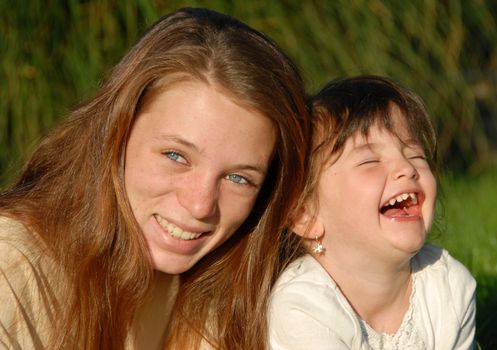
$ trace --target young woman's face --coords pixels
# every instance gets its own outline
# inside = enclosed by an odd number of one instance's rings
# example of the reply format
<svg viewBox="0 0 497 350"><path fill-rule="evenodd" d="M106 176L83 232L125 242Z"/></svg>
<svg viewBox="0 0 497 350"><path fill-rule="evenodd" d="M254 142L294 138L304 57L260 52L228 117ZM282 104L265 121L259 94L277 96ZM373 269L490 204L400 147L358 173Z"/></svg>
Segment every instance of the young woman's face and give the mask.
<svg viewBox="0 0 497 350"><path fill-rule="evenodd" d="M319 217L325 228L324 244L327 250L337 250L337 254L349 254L347 259L354 257L362 261L375 261L394 258L406 261L421 248L425 240L425 236L432 223L436 196L436 181L424 156L423 148L414 140L409 137L402 114L396 106L391 110L396 132L400 138L377 126L371 127L367 139L359 134L347 140L343 153L334 164L327 168L321 176L319 184ZM330 251L325 255L333 255Z"/></svg>
<svg viewBox="0 0 497 350"><path fill-rule="evenodd" d="M257 112L243 108L216 87L198 82L182 82L161 93L139 114L131 132L126 150L125 171L125 186L134 215L145 236L156 269L166 273L174 274L186 271L208 253L221 244L234 233L249 215L266 175L275 147L276 133L271 121Z"/></svg>

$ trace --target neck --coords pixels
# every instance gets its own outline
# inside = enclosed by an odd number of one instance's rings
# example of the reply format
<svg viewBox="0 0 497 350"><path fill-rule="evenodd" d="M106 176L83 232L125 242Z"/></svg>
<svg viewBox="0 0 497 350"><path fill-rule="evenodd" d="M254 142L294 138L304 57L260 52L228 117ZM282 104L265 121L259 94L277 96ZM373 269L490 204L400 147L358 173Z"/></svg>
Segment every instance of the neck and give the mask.
<svg viewBox="0 0 497 350"><path fill-rule="evenodd" d="M138 309L133 322L132 331L132 338L137 349L159 348L168 327L177 292L179 287L179 277L176 275L170 275L155 270L154 277L154 281L150 292L142 305Z"/></svg>
<svg viewBox="0 0 497 350"><path fill-rule="evenodd" d="M341 291L357 314L371 326L375 331L392 334L397 331L409 307L410 296L412 292L410 259L399 264L389 264L362 257L358 261L351 259L351 255L339 255L332 252L326 252L325 255L317 257L319 261L325 268L337 284Z"/></svg>

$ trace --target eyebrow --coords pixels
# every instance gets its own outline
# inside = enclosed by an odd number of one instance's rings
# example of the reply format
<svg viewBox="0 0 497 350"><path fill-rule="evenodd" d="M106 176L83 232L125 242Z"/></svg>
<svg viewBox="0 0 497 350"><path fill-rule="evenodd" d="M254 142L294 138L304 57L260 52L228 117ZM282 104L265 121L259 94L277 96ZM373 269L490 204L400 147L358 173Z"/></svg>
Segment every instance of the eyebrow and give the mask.
<svg viewBox="0 0 497 350"><path fill-rule="evenodd" d="M362 152L360 151L368 150L372 150L378 147L376 143L372 143L366 142L367 143L362 143L358 145L353 145L355 146L351 149L351 153Z"/></svg>
<svg viewBox="0 0 497 350"><path fill-rule="evenodd" d="M181 144L198 152L201 153L201 152L200 148L196 145L180 137L172 135L160 135L152 137L154 140L163 141L172 141Z"/></svg>
<svg viewBox="0 0 497 350"><path fill-rule="evenodd" d="M173 135L159 135L152 138L159 141L170 141L178 143L199 153L203 153L201 149L196 145L180 137ZM248 164L238 164L233 167L234 169L241 170L249 170L254 171L261 174L262 176L266 176L267 172L262 165L258 164L254 165ZM267 168L269 168L269 164L268 166Z"/></svg>
<svg viewBox="0 0 497 350"><path fill-rule="evenodd" d="M234 167L238 170L241 170L252 171L256 172L265 177L267 173L268 172L264 170L262 166L258 165L242 164L241 164Z"/></svg>
<svg viewBox="0 0 497 350"><path fill-rule="evenodd" d="M354 146L349 153L353 154L354 153L359 153L365 150L376 151L374 150L382 147L381 143L378 143L362 142L359 144ZM421 147L422 149L422 144L417 140L414 138L410 138L406 140L401 140L402 144L406 145L408 147Z"/></svg>
<svg viewBox="0 0 497 350"><path fill-rule="evenodd" d="M358 154L360 154L364 152L374 152L379 148L381 148L381 144L376 143L364 142L360 141L359 143L354 144L353 148L349 150L348 155L349 156L354 156Z"/></svg>
<svg viewBox="0 0 497 350"><path fill-rule="evenodd" d="M418 146L423 147L422 143L418 140L414 138L410 138L402 142L406 145L409 146Z"/></svg>

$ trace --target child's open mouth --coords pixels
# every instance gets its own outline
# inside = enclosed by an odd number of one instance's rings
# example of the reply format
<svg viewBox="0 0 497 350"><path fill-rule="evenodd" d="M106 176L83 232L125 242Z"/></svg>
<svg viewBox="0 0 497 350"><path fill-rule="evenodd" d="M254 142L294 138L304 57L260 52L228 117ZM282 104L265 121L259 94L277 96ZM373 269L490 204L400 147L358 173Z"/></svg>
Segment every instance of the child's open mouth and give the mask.
<svg viewBox="0 0 497 350"><path fill-rule="evenodd" d="M418 197L417 193L412 192L410 193L403 193L391 198L385 205L381 207L380 212L384 215L388 217L394 218L409 217L418 217L420 214L420 207L418 203Z"/></svg>

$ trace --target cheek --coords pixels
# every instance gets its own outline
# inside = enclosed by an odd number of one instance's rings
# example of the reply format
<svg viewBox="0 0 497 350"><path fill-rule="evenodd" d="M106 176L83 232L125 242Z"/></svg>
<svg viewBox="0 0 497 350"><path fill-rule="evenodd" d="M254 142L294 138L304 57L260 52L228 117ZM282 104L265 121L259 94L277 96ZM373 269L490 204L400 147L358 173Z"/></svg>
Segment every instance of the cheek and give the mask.
<svg viewBox="0 0 497 350"><path fill-rule="evenodd" d="M223 199L220 204L221 220L225 228L226 234L226 238L232 235L242 224L247 218L253 209L257 197L249 198L241 198L237 196L229 196L230 198Z"/></svg>
<svg viewBox="0 0 497 350"><path fill-rule="evenodd" d="M377 184L366 183L369 178L357 177L349 175L339 177L334 179L330 178L320 186L319 204L320 210L320 215L323 221L327 222L328 230L333 231L350 231L366 220L370 220L373 215L377 215L379 198L378 188L383 188Z"/></svg>
<svg viewBox="0 0 497 350"><path fill-rule="evenodd" d="M154 168L152 162L146 162L144 157L133 158L127 157L124 173L125 188L128 199L134 215L138 222L142 224L149 212L154 210L155 202L160 199L166 188L170 178L164 176L160 176Z"/></svg>
<svg viewBox="0 0 497 350"><path fill-rule="evenodd" d="M318 198L319 204L319 216L324 224L325 226L325 231L330 232L334 232L344 225L344 223L348 221L348 216L351 215L351 208L344 201L344 194L340 188L327 186L320 188L320 194Z"/></svg>
<svg viewBox="0 0 497 350"><path fill-rule="evenodd" d="M142 152L138 153L131 153L127 154L124 172L125 185L126 191L130 200L145 197L151 197L158 196L166 188L170 187L170 184L173 180L173 175L164 168L163 161L160 156L155 155L150 152Z"/></svg>
<svg viewBox="0 0 497 350"><path fill-rule="evenodd" d="M433 222L434 215L436 203L437 191L437 185L436 180L434 176L431 171L427 171L423 178L423 186L425 193L425 201L423 207L423 216L425 219L425 225L427 230L430 229Z"/></svg>
<svg viewBox="0 0 497 350"><path fill-rule="evenodd" d="M425 169L424 171L420 172L420 182L422 187L425 194L425 202L431 206L434 206L435 204L437 193L437 185L436 180L433 174L429 169Z"/></svg>
<svg viewBox="0 0 497 350"><path fill-rule="evenodd" d="M150 192L152 184L147 180L147 175L138 164L133 161L127 161L124 171L125 187L127 195L133 209L133 211L145 195Z"/></svg>
<svg viewBox="0 0 497 350"><path fill-rule="evenodd" d="M133 197L132 196L135 190L140 187L140 178L142 178L145 172L142 162L143 162L143 157L140 153L140 147L133 142L133 138L131 138L128 143L126 150L125 162L124 169L124 173L125 187L129 197Z"/></svg>
<svg viewBox="0 0 497 350"><path fill-rule="evenodd" d="M429 185L433 194L433 196L436 200L437 192L437 183L435 178L433 174L432 175L430 171L430 185Z"/></svg>

